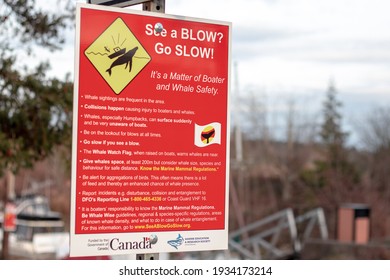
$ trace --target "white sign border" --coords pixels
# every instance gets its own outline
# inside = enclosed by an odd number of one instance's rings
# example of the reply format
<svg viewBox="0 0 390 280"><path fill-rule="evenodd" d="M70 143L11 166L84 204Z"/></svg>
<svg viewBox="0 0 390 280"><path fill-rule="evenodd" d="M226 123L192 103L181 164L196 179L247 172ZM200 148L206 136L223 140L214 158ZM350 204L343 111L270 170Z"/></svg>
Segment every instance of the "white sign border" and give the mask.
<svg viewBox="0 0 390 280"><path fill-rule="evenodd" d="M230 179L229 175L230 157L229 149L230 137L230 100L231 78L231 53L232 23L228 22L157 13L97 5L81 3L76 3L76 35L75 42L74 81L73 119L72 146L71 205L70 230L70 257L115 255L172 252L199 251L210 250L224 250L228 249L229 202L229 185ZM78 136L78 105L79 83L80 40L81 9L90 9L115 12L157 17L212 24L229 26L228 56L227 114L226 153L226 176L225 180L226 184L225 195L225 229L221 230L187 231L152 232L134 233L94 234L75 234L76 190L76 176ZM210 242L196 243L191 246L180 245L177 249L165 242L158 242L149 249L143 249L141 248L123 251L124 250L98 250L93 246L88 246L88 240L115 240L115 242L126 242L130 236L132 241L142 243L143 239L151 236L153 234L158 234L158 239L169 240L175 239L180 234L183 238L196 239L206 238ZM214 244L211 248L209 244Z"/></svg>

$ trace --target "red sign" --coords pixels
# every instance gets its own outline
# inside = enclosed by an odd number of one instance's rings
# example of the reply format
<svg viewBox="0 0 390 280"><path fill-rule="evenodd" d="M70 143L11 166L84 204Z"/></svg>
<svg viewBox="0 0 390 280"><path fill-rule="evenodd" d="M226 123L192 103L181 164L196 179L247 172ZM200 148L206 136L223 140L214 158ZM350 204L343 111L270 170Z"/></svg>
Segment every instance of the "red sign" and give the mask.
<svg viewBox="0 0 390 280"><path fill-rule="evenodd" d="M76 246L70 248L74 255L123 254L124 249L127 253L222 249L227 247L229 116L228 110L230 36L230 24L226 23L186 19L107 7L95 7L79 4L77 8L78 24L78 36L76 44L76 68L75 93L72 198L72 238Z"/></svg>
<svg viewBox="0 0 390 280"><path fill-rule="evenodd" d="M5 207L4 216L4 230L6 231L10 231L12 232L16 230L16 207L14 203L12 202L7 202Z"/></svg>

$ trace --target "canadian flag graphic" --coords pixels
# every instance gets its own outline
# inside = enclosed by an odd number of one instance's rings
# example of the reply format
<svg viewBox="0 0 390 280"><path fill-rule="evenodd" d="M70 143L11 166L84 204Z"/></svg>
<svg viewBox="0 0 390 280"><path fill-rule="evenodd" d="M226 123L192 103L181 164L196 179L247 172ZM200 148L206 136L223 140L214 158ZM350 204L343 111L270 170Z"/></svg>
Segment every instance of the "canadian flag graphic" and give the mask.
<svg viewBox="0 0 390 280"><path fill-rule="evenodd" d="M199 147L204 147L213 144L221 144L221 123L215 122L214 122L202 126L195 123L195 125L194 144Z"/></svg>

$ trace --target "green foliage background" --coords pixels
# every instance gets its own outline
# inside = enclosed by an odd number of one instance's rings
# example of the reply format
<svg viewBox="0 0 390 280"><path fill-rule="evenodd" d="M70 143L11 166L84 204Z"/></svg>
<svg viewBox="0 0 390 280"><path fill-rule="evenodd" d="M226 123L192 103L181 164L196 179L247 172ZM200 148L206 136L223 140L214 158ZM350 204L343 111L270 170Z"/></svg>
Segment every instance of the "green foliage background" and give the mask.
<svg viewBox="0 0 390 280"><path fill-rule="evenodd" d="M31 167L35 161L43 159L51 153L54 147L61 145L71 145L72 93L73 85L68 76L62 80L47 76L51 66L45 59L34 52L40 48L44 48L53 51L59 51L65 42L66 29L73 26L74 12L72 1L45 1L48 8L56 7L55 10L40 8L36 0L1 0L0 5L0 17L2 21L2 29L0 36L0 173L7 168L16 173L20 168ZM26 65L25 58L35 56L39 62L36 66Z"/></svg>

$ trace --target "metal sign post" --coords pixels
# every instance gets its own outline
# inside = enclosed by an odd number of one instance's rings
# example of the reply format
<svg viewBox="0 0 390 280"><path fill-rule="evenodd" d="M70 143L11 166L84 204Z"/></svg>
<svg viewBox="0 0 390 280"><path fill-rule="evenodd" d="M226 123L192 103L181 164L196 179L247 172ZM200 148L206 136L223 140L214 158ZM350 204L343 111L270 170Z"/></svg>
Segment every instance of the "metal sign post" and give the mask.
<svg viewBox="0 0 390 280"><path fill-rule="evenodd" d="M143 10L148 11L156 12L165 13L165 0L154 0L150 1L146 0L87 0L87 3L101 5L119 7L126 7L141 4L143 4Z"/></svg>
<svg viewBox="0 0 390 280"><path fill-rule="evenodd" d="M165 0L155 0L153 1L149 1L145 3L143 3L143 10L148 11L154 12L165 13ZM158 260L159 258L159 253L155 253L153 254L137 254L136 257L137 260Z"/></svg>
<svg viewBox="0 0 390 280"><path fill-rule="evenodd" d="M154 0L152 1L142 1L146 3L143 4L143 10L148 11L154 12L165 13L165 0Z"/></svg>

